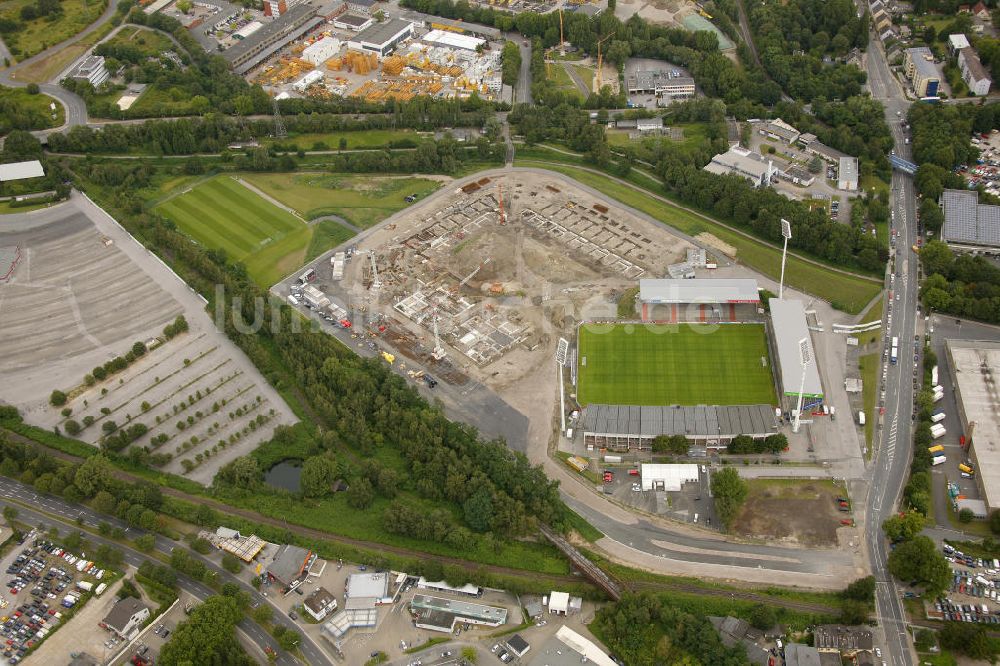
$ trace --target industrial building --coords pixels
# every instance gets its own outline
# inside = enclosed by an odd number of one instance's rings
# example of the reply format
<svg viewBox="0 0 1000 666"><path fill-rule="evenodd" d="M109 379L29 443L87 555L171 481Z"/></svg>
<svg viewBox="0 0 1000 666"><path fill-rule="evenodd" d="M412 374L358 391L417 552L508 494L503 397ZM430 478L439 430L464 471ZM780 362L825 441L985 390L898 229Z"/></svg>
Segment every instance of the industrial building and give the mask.
<svg viewBox="0 0 1000 666"><path fill-rule="evenodd" d="M643 94L661 97L665 96L674 99L686 99L694 96L696 91L695 83L693 78L684 76L674 76L673 72L664 71L638 70L632 75L626 76L626 86L628 94L633 95Z"/></svg>
<svg viewBox="0 0 1000 666"><path fill-rule="evenodd" d="M45 175L44 168L39 160L32 160L4 164L0 164L0 183L33 178L42 177Z"/></svg>
<svg viewBox="0 0 1000 666"><path fill-rule="evenodd" d="M978 191L960 190L944 190L939 201L945 216L940 238L955 250L959 250L995 253L1000 252L1000 206L978 203Z"/></svg>
<svg viewBox="0 0 1000 666"><path fill-rule="evenodd" d="M838 190L855 191L858 189L859 175L859 167L858 158L850 156L840 157L838 171Z"/></svg>
<svg viewBox="0 0 1000 666"><path fill-rule="evenodd" d="M348 0L347 3L348 10L355 13L369 16L376 11L376 0Z"/></svg>
<svg viewBox="0 0 1000 666"><path fill-rule="evenodd" d="M436 29L429 32L419 39L428 44L475 52L486 44L486 40L469 35L465 35L443 30Z"/></svg>
<svg viewBox="0 0 1000 666"><path fill-rule="evenodd" d="M452 634L457 622L492 627L497 627L506 623L508 609L464 601L447 599L420 594L415 594L410 603L410 611L414 619L414 625L418 628Z"/></svg>
<svg viewBox="0 0 1000 666"><path fill-rule="evenodd" d="M222 53L237 74L244 75L259 65L293 41L323 23L323 18L316 15L314 8L305 3L294 7L257 30Z"/></svg>
<svg viewBox="0 0 1000 666"><path fill-rule="evenodd" d="M785 122L780 117L772 121L768 121L764 122L759 131L763 135L773 139L783 141L784 143L791 144L797 141L800 137L800 133L797 129Z"/></svg>
<svg viewBox="0 0 1000 666"><path fill-rule="evenodd" d="M849 155L826 145L816 139L815 135L809 134L804 134L799 137L798 142L803 145L807 153L820 158L829 163L837 163L839 166L839 160Z"/></svg>
<svg viewBox="0 0 1000 666"><path fill-rule="evenodd" d="M738 146L732 146L727 152L715 155L709 163L705 165L704 170L717 175L728 175L735 174L747 179L757 187L767 186L771 184L778 170L773 166L773 162L756 153Z"/></svg>
<svg viewBox="0 0 1000 666"><path fill-rule="evenodd" d="M595 643L567 626L562 626L552 637L539 647L533 650L529 666L578 666L582 663L588 663L594 666L617 666L617 662L613 659Z"/></svg>
<svg viewBox="0 0 1000 666"><path fill-rule="evenodd" d="M116 602L109 613L101 622L101 626L114 632L124 640L131 640L139 629L150 615L150 609L135 597L125 597Z"/></svg>
<svg viewBox="0 0 1000 666"><path fill-rule="evenodd" d="M949 369L958 407L960 427L966 442L970 442L968 454L976 472L974 478L979 490L980 498L985 502L987 513L1000 508L1000 403L995 386L996 377L1000 377L1000 343L984 341L946 340Z"/></svg>
<svg viewBox="0 0 1000 666"><path fill-rule="evenodd" d="M991 85L991 80L977 53L970 45L959 50L958 62L962 77L972 94L979 96L988 95Z"/></svg>
<svg viewBox="0 0 1000 666"><path fill-rule="evenodd" d="M106 68L104 56L96 55L91 55L84 58L71 73L70 78L80 81L86 81L95 87L99 86L107 80L110 75Z"/></svg>
<svg viewBox="0 0 1000 666"><path fill-rule="evenodd" d="M295 545L287 544L280 547L272 560L266 567L266 572L269 579L283 587L285 592L304 579L309 568L317 557L312 551Z"/></svg>
<svg viewBox="0 0 1000 666"><path fill-rule="evenodd" d="M374 24L374 19L369 16L365 16L351 13L344 13L332 19L332 23L335 28L357 32L364 30Z"/></svg>
<svg viewBox="0 0 1000 666"><path fill-rule="evenodd" d="M699 478L699 468L697 464L641 464L640 469L641 486L644 491L656 491L679 492L684 484L697 482Z"/></svg>
<svg viewBox="0 0 1000 666"><path fill-rule="evenodd" d="M331 36L325 36L304 49L301 55L302 59L318 67L328 60L336 55L341 50L342 44L341 40Z"/></svg>
<svg viewBox="0 0 1000 666"><path fill-rule="evenodd" d="M446 592L476 597L482 596L482 589L478 586L468 583L461 586L453 586L444 581L427 581L424 577L420 577L417 582L416 587L420 589L441 592Z"/></svg>
<svg viewBox="0 0 1000 666"><path fill-rule="evenodd" d="M413 36L413 23L395 17L383 23L377 23L358 33L348 43L349 48L366 52L371 52L384 56L391 52L399 43Z"/></svg>
<svg viewBox="0 0 1000 666"><path fill-rule="evenodd" d="M753 318L760 303L759 287L755 279L686 279L682 278L648 279L639 280L640 289L638 297L642 321L676 322L689 320L702 322L711 321L743 321Z"/></svg>
<svg viewBox="0 0 1000 666"><path fill-rule="evenodd" d="M639 406L590 404L583 409L582 426L585 445L617 451L639 450L644 451L651 450L653 438L662 435L683 435L695 444L716 449L725 448L732 439L739 435L747 435L757 440L778 433L774 407L770 405L706 406Z"/></svg>
<svg viewBox="0 0 1000 666"><path fill-rule="evenodd" d="M821 402L824 396L815 352L808 327L804 308L802 302L796 299L783 299L771 298L769 302L771 331L768 337L772 345L772 357L778 364L779 394L785 396L786 405L791 409L797 405L800 388L804 397L804 406ZM801 362L800 341L804 341L808 352L809 360L805 368L805 379L803 384L803 367Z"/></svg>
<svg viewBox="0 0 1000 666"><path fill-rule="evenodd" d="M912 47L904 50L904 67L907 77L911 82L915 93L920 97L936 97L938 93L940 75L937 67L934 63L934 56L928 47Z"/></svg>

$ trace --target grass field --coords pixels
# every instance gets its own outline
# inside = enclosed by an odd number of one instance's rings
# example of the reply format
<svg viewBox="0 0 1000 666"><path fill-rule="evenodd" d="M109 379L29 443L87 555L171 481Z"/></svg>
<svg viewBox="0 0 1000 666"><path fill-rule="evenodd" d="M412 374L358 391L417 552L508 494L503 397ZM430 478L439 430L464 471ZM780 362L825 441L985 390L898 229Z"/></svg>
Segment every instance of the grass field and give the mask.
<svg viewBox="0 0 1000 666"><path fill-rule="evenodd" d="M779 276L781 260L781 248L736 232L716 222L656 199L634 188L639 188L653 192L662 191L662 185L652 178L633 168L627 179L634 187L617 182L604 175L578 168L581 159L537 147L531 148L518 147L515 166L533 166L562 173L658 220L684 233L694 236L703 232L708 232L737 249L738 261L776 280ZM836 308L852 314L859 313L869 301L881 291L882 283L876 279L867 279L834 271L791 255L787 260L786 283L806 293L815 295L829 302Z"/></svg>
<svg viewBox="0 0 1000 666"><path fill-rule="evenodd" d="M20 17L21 7L35 4L34 0L5 0L0 3L0 16L17 22L20 26L16 31L4 34L3 39L14 57L18 60L23 60L67 39L74 36L96 20L106 7L107 2L80 0L63 0L59 2L62 11L52 17L43 17L24 22Z"/></svg>
<svg viewBox="0 0 1000 666"><path fill-rule="evenodd" d="M318 254L328 248L314 245L313 240L317 229L265 200L228 176L221 175L205 181L166 200L154 209L171 219L181 230L206 247L223 249L232 260L244 262L251 276L262 286L270 286L306 262L308 250ZM322 243L338 244L352 235L346 229L338 233L322 227Z"/></svg>
<svg viewBox="0 0 1000 666"><path fill-rule="evenodd" d="M867 451L871 451L873 433L876 417L876 399L878 391L878 371L880 367L881 354L875 353L859 357L859 368L862 381L863 406L866 417L866 423L864 427ZM856 414L851 416L856 420Z"/></svg>
<svg viewBox="0 0 1000 666"><path fill-rule="evenodd" d="M698 405L775 404L776 400L764 328L760 325L602 325L581 326L579 338L579 399L582 404L599 403L637 405Z"/></svg>
<svg viewBox="0 0 1000 666"><path fill-rule="evenodd" d="M334 214L361 228L367 228L381 221L390 215L408 206L405 197L415 193L419 201L442 185L439 181L423 178L402 178L344 175L325 173L274 174L258 173L242 176L249 182L285 205L295 210L305 219L314 219L327 215Z"/></svg>
<svg viewBox="0 0 1000 666"><path fill-rule="evenodd" d="M11 88L0 86L0 102L14 103L26 114L30 114L32 124L29 129L38 130L61 126L65 121L65 110L62 104L50 96L40 93L32 95L24 88ZM0 121L0 135L3 135L4 131L8 126L7 122ZM56 108L53 113L50 106L54 102Z"/></svg>

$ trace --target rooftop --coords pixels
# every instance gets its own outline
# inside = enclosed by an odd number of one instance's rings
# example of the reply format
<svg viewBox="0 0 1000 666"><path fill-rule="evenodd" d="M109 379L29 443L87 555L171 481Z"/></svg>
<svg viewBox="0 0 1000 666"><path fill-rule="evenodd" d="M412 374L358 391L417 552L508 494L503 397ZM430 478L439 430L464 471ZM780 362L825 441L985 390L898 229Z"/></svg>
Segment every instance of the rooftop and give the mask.
<svg viewBox="0 0 1000 666"><path fill-rule="evenodd" d="M520 634L515 634L506 641L509 647L516 652L519 656L523 656L530 648L530 646Z"/></svg>
<svg viewBox="0 0 1000 666"><path fill-rule="evenodd" d="M818 651L813 647L795 643L790 643L785 646L785 666L820 666L820 656Z"/></svg>
<svg viewBox="0 0 1000 666"><path fill-rule="evenodd" d="M266 567L268 574L283 584L288 585L295 581L302 573L307 566L307 562L312 554L310 550L291 544L287 544L280 547L274 558Z"/></svg>
<svg viewBox="0 0 1000 666"><path fill-rule="evenodd" d="M979 81L986 80L990 78L977 53L971 46L969 46L961 49L961 54L971 78L975 81Z"/></svg>
<svg viewBox="0 0 1000 666"><path fill-rule="evenodd" d="M116 603L103 621L104 624L120 631L126 626L132 617L143 609L147 608L138 598L132 597L125 597Z"/></svg>
<svg viewBox="0 0 1000 666"><path fill-rule="evenodd" d="M349 576L347 583L347 598L370 598L381 599L388 596L389 582L388 573L356 573Z"/></svg>
<svg viewBox="0 0 1000 666"><path fill-rule="evenodd" d="M358 33L351 41L368 43L378 45L382 45L391 41L401 32L413 25L408 21L397 18L393 18L389 20L381 23L376 23Z"/></svg>
<svg viewBox="0 0 1000 666"><path fill-rule="evenodd" d="M315 15L315 9L308 4L299 4L289 9L286 13L275 19L266 23L262 27L223 52L222 56L230 63L241 63L237 68L245 67L244 59L249 58L251 62L256 59L263 59L272 52L278 50L282 41L290 41L300 34L302 26L311 21L317 24L322 22L322 18ZM258 51L261 43L267 43L273 45Z"/></svg>
<svg viewBox="0 0 1000 666"><path fill-rule="evenodd" d="M778 118L773 121L766 122L764 126L765 131L780 137L790 142L798 138L800 133L797 129L782 120Z"/></svg>
<svg viewBox="0 0 1000 666"><path fill-rule="evenodd" d="M931 79L939 79L938 69L934 64L933 55L929 48L923 46L905 49L920 78Z"/></svg>
<svg viewBox="0 0 1000 666"><path fill-rule="evenodd" d="M845 153L828 146L817 140L813 140L808 145L808 150L830 160L838 160L843 157L847 156Z"/></svg>
<svg viewBox="0 0 1000 666"><path fill-rule="evenodd" d="M733 145L727 152L715 155L710 163L703 168L711 173L724 174L733 170L752 175L758 178L766 176L772 169L771 162L759 154Z"/></svg>
<svg viewBox="0 0 1000 666"><path fill-rule="evenodd" d="M979 483L985 492L982 498L991 509L1000 508L1000 398L995 387L994 378L1000 377L1000 342L947 340L946 345L950 363L955 377L960 409L964 412L966 422L975 422L972 446L978 466Z"/></svg>
<svg viewBox="0 0 1000 666"><path fill-rule="evenodd" d="M606 652L595 643L567 626L561 626L555 635L538 648L531 650L529 666L579 666L585 657L587 662L597 666L616 666L616 662L611 659Z"/></svg>
<svg viewBox="0 0 1000 666"><path fill-rule="evenodd" d="M823 397L823 390L816 362L816 356L808 327L804 308L802 302L796 299L783 299L771 298L769 303L775 347L778 355L778 363L780 367L782 388L786 395L797 395L801 384L802 371L799 341L806 338L810 358L806 371L804 395L812 397Z"/></svg>
<svg viewBox="0 0 1000 666"><path fill-rule="evenodd" d="M760 299L757 281L753 279L740 279L736 278L716 279L704 278L706 279L641 279L639 297L641 302L659 304L716 303L758 303Z"/></svg>
<svg viewBox="0 0 1000 666"><path fill-rule="evenodd" d="M466 618L496 625L505 624L508 612L506 608L485 605L466 601L447 599L420 594L415 594L410 603L411 610L449 613L460 618Z"/></svg>
<svg viewBox="0 0 1000 666"><path fill-rule="evenodd" d="M656 482L663 482L665 491L679 491L684 483L699 480L698 464L645 464L640 465L641 473L640 477L643 489L648 490L652 489Z"/></svg>
<svg viewBox="0 0 1000 666"><path fill-rule="evenodd" d="M754 435L772 434L776 432L774 408L768 405L708 406L638 406L591 404L583 409L583 429L585 433L655 437L659 435L684 435L690 437L729 437L741 434Z"/></svg>
<svg viewBox="0 0 1000 666"><path fill-rule="evenodd" d="M89 74L92 71L104 66L105 62L105 57L98 55L90 55L83 59L78 65L76 70L77 74L85 76Z"/></svg>
<svg viewBox="0 0 1000 666"><path fill-rule="evenodd" d="M967 38L964 34L950 34L948 37L950 47L954 52L969 47L970 44Z"/></svg>
<svg viewBox="0 0 1000 666"><path fill-rule="evenodd" d="M428 43L445 45L450 47L474 51L480 46L485 44L485 40L480 38L469 35L465 35L443 30L436 29L429 32L420 39Z"/></svg>
<svg viewBox="0 0 1000 666"><path fill-rule="evenodd" d="M316 614L320 614L332 605L336 606L336 597L326 589L322 587L319 587L307 596L304 601L304 605L310 609Z"/></svg>
<svg viewBox="0 0 1000 666"><path fill-rule="evenodd" d="M339 16L334 20L340 23L352 26L357 27L365 24L372 20L371 18L350 13L346 13Z"/></svg>
<svg viewBox="0 0 1000 666"><path fill-rule="evenodd" d="M859 176L858 160L856 157L846 156L839 159L839 180L850 180L857 181Z"/></svg>
<svg viewBox="0 0 1000 666"><path fill-rule="evenodd" d="M945 219L941 234L943 240L947 242L967 245L996 247L1000 246L1000 206L982 204L978 203L978 192L966 190L944 190L940 199Z"/></svg>
<svg viewBox="0 0 1000 666"><path fill-rule="evenodd" d="M0 182L5 182L38 177L42 177L46 174L39 160L31 160L4 164L0 164Z"/></svg>
<svg viewBox="0 0 1000 666"><path fill-rule="evenodd" d="M873 639L871 630L865 627L857 626L831 625L819 625L814 628L814 646L819 650L834 649L849 653L854 651L863 650L871 651L873 647Z"/></svg>

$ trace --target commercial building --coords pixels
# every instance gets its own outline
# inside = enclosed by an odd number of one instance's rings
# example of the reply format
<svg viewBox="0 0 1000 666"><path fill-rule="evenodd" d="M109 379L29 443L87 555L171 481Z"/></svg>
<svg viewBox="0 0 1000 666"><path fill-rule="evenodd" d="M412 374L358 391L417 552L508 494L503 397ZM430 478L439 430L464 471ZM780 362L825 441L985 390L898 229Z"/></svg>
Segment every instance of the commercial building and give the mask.
<svg viewBox="0 0 1000 666"><path fill-rule="evenodd" d="M376 0L348 0L347 5L349 11L366 16L373 14L377 9L376 4Z"/></svg>
<svg viewBox="0 0 1000 666"><path fill-rule="evenodd" d="M520 634L516 634L506 641L506 644L510 652L512 652L516 657L521 658L530 650L530 645Z"/></svg>
<svg viewBox="0 0 1000 666"><path fill-rule="evenodd" d="M1000 252L1000 206L978 203L978 191L960 190L944 190L939 201L944 215L944 222L941 232L941 237L952 249L993 253Z"/></svg>
<svg viewBox="0 0 1000 666"><path fill-rule="evenodd" d="M372 628L377 626L378 610L374 607L357 607L349 600L345 605L345 609L337 613L321 627L321 635L336 644L351 628Z"/></svg>
<svg viewBox="0 0 1000 666"><path fill-rule="evenodd" d="M968 454L976 473L974 477L987 511L992 512L1000 507L1000 423L1000 403L995 386L995 378L1000 377L1000 343L984 341L947 340L946 345L952 384L955 388L955 394L959 412L960 432L970 444Z"/></svg>
<svg viewBox="0 0 1000 666"><path fill-rule="evenodd" d="M578 597L571 597L568 592L555 591L551 591L547 599L548 613L562 616L566 616L579 612L582 608L582 598ZM547 600L543 598L543 606Z"/></svg>
<svg viewBox="0 0 1000 666"><path fill-rule="evenodd" d="M636 95L643 94L674 99L686 99L694 96L696 91L695 83L693 78L684 76L676 76L671 72L666 71L638 70L633 74L626 77L626 85L629 95Z"/></svg>
<svg viewBox="0 0 1000 666"><path fill-rule="evenodd" d="M264 547L266 542L255 535L243 536L238 531L223 527L219 527L214 535L210 533L207 538L216 547L237 557L243 561L249 563L257 556Z"/></svg>
<svg viewBox="0 0 1000 666"><path fill-rule="evenodd" d="M971 93L979 96L988 95L991 85L991 80L989 75L975 50L970 46L960 50L958 56L958 63L963 79L969 88Z"/></svg>
<svg viewBox="0 0 1000 666"><path fill-rule="evenodd" d="M317 621L321 621L331 612L337 609L337 598L331 593L323 587L319 587L307 596L303 603L305 610Z"/></svg>
<svg viewBox="0 0 1000 666"><path fill-rule="evenodd" d="M336 17L331 21L334 27L345 30L350 30L355 32L359 32L369 27L374 24L374 19L368 16L350 13L345 13Z"/></svg>
<svg viewBox="0 0 1000 666"><path fill-rule="evenodd" d="M369 600L372 606L384 603L391 603L391 598L389 594L389 574L385 572L379 572L369 573L361 573L351 574L348 578L346 586L346 596L348 600Z"/></svg>
<svg viewBox="0 0 1000 666"><path fill-rule="evenodd" d="M39 160L32 160L4 164L0 164L0 183L27 179L41 177L45 175L44 168Z"/></svg>
<svg viewBox="0 0 1000 666"><path fill-rule="evenodd" d="M950 55L957 56L960 51L971 46L967 38L964 34L953 34L948 36L948 47Z"/></svg>
<svg viewBox="0 0 1000 666"><path fill-rule="evenodd" d="M117 602L101 623L102 627L113 631L124 640L131 640L142 625L150 615L150 610L139 599L132 597L125 597Z"/></svg>
<svg viewBox="0 0 1000 666"><path fill-rule="evenodd" d="M316 15L314 8L307 4L301 4L293 7L231 47L222 53L237 74L243 75L250 71L291 42L323 23L323 18Z"/></svg>
<svg viewBox="0 0 1000 666"><path fill-rule="evenodd" d="M826 625L817 625L813 632L813 645L819 653L838 653L842 656L851 659L864 652L870 653L873 649L873 635L869 628L861 626Z"/></svg>
<svg viewBox="0 0 1000 666"><path fill-rule="evenodd" d="M819 157L823 160L830 163L838 163L844 157L848 157L845 153L828 146L817 140L814 135L809 134L800 136L799 143L804 146L807 153ZM811 137L808 143L803 142L806 137Z"/></svg>
<svg viewBox="0 0 1000 666"><path fill-rule="evenodd" d="M694 444L716 449L725 448L736 435L747 435L757 440L778 433L774 407L769 405L705 406L639 406L591 404L583 409L582 424L585 445L617 451L639 450L650 451L653 438L662 435L683 435Z"/></svg>
<svg viewBox="0 0 1000 666"><path fill-rule="evenodd" d="M287 592L295 584L301 581L307 574L308 569L316 559L316 555L310 550L290 544L286 544L280 547L271 562L267 564L266 571L268 578L282 586Z"/></svg>
<svg viewBox="0 0 1000 666"><path fill-rule="evenodd" d="M348 43L348 48L369 52L374 52L381 56L385 56L393 50L397 44L413 36L413 23L397 18L393 18L382 23L377 23L356 34Z"/></svg>
<svg viewBox="0 0 1000 666"><path fill-rule="evenodd" d="M301 58L318 67L339 53L342 46L341 40L331 36L326 36L321 39L306 47L301 54Z"/></svg>
<svg viewBox="0 0 1000 666"><path fill-rule="evenodd" d="M804 406L822 400L824 395L815 352L808 327L804 308L802 302L796 299L783 299L771 298L769 302L772 351L772 357L778 364L780 388L780 394L786 397L785 403L789 407L796 406L800 388L802 388L804 399ZM804 341L808 351L809 361L805 368L805 380L803 385L803 368L801 362L800 341Z"/></svg>
<svg viewBox="0 0 1000 666"><path fill-rule="evenodd" d="M436 29L429 32L419 39L428 44L475 52L486 44L486 40L470 35L459 34L451 31Z"/></svg>
<svg viewBox="0 0 1000 666"><path fill-rule="evenodd" d="M482 593L482 588L468 583L461 586L454 586L450 585L445 581L427 581L424 577L420 577L416 585L418 589L459 594L463 594L468 596L479 597Z"/></svg>
<svg viewBox="0 0 1000 666"><path fill-rule="evenodd" d="M838 189L849 191L854 191L858 190L859 170L858 158L849 156L840 157L838 172Z"/></svg>
<svg viewBox="0 0 1000 666"><path fill-rule="evenodd" d="M658 491L679 492L685 483L697 482L699 478L699 469L697 464L641 464L640 469L641 486L644 491L654 490Z"/></svg>
<svg viewBox="0 0 1000 666"><path fill-rule="evenodd" d="M799 139L800 133L797 129L785 122L780 117L772 121L766 121L759 130L762 135L790 144Z"/></svg>
<svg viewBox="0 0 1000 666"><path fill-rule="evenodd" d="M73 80L86 81L95 87L105 82L110 76L105 65L106 62L104 56L96 55L91 55L86 57L79 63L70 76Z"/></svg>
<svg viewBox="0 0 1000 666"><path fill-rule="evenodd" d="M745 178L753 183L757 187L767 186L771 184L776 173L777 169L773 166L773 162L756 153L738 146L732 146L727 152L716 155L712 159L704 168L704 170L717 175L727 175L734 174Z"/></svg>
<svg viewBox="0 0 1000 666"><path fill-rule="evenodd" d="M582 663L588 663L594 666L617 666L616 662L602 649L595 643L567 626L561 626L555 635L534 651L529 666L578 666Z"/></svg>
<svg viewBox="0 0 1000 666"><path fill-rule="evenodd" d="M907 77L910 81L916 94L920 97L937 97L940 80L940 75L937 67L934 63L934 56L928 47L912 47L904 50L904 67Z"/></svg>
<svg viewBox="0 0 1000 666"><path fill-rule="evenodd" d="M640 133L658 133L664 130L663 117L655 117L653 118L642 118L636 120L636 130Z"/></svg>
<svg viewBox="0 0 1000 666"><path fill-rule="evenodd" d="M456 622L494 627L505 625L508 609L463 601L453 600L418 594L411 599L410 608L415 627L445 633L453 633Z"/></svg>
<svg viewBox="0 0 1000 666"><path fill-rule="evenodd" d="M790 643L785 646L785 666L821 666L821 659L819 651L815 647L794 643Z"/></svg>

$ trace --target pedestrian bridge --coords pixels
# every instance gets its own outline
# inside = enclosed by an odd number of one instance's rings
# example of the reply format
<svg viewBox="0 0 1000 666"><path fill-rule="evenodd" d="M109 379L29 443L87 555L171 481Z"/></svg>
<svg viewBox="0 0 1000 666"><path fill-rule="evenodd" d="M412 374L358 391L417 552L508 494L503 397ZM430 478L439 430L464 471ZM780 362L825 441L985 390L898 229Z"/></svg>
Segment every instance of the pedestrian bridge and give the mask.
<svg viewBox="0 0 1000 666"><path fill-rule="evenodd" d="M911 176L915 175L917 169L917 165L896 155L890 155L889 159L893 169L899 170Z"/></svg>

